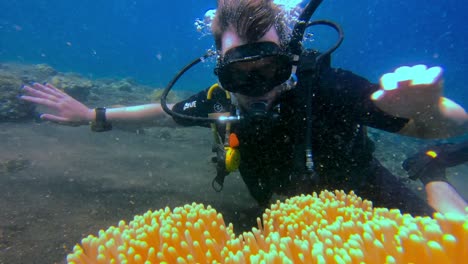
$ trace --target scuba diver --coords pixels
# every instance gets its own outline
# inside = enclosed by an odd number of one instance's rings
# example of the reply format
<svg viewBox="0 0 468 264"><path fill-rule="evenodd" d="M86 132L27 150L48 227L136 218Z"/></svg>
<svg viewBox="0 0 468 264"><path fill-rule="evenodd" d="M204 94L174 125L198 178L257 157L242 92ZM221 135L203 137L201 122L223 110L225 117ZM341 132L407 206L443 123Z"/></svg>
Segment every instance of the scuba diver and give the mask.
<svg viewBox="0 0 468 264"><path fill-rule="evenodd" d="M219 82L176 104L167 105L166 97L170 89L187 70L211 54L198 58L180 71L164 91L161 103L127 107L91 109L49 84L43 85L36 83L23 89L25 93L21 99L52 108L56 114L41 114L42 119L65 124L91 124L92 131L106 131L112 129L111 122L138 122L151 125L172 120L179 125L211 127L215 138L213 149L216 153L217 173L212 186L217 190L222 189L225 175L238 169L250 193L261 206L267 206L273 194L294 195L327 189L341 189L347 192L352 190L360 196L373 202L375 206L382 206L416 214L431 214L433 209L412 192L373 157L374 145L365 132L367 126L403 135L424 138L445 138L466 133L468 117L464 109L449 99L442 97L442 70L438 67L428 68L422 65L399 68L394 72L383 75L378 85L346 70L331 68L331 54L343 40L340 27L329 21L308 22L322 0L313 0L307 4L293 29L288 31L281 9L270 0L219 0L216 14L212 23L212 30L217 50L217 64L215 70ZM316 24L328 25L339 31L340 39L333 47L323 53L304 49L301 44L305 29Z"/></svg>

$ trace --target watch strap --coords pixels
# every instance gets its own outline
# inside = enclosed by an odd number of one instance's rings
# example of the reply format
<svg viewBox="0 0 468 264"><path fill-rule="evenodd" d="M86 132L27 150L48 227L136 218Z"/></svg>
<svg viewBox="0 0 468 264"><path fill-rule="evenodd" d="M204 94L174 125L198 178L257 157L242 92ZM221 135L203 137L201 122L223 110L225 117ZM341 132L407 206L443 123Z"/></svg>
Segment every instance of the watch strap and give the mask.
<svg viewBox="0 0 468 264"><path fill-rule="evenodd" d="M91 130L94 132L102 132L112 130L112 125L111 123L107 121L106 114L106 108L102 107L97 107L99 108L95 108L95 121L91 122Z"/></svg>

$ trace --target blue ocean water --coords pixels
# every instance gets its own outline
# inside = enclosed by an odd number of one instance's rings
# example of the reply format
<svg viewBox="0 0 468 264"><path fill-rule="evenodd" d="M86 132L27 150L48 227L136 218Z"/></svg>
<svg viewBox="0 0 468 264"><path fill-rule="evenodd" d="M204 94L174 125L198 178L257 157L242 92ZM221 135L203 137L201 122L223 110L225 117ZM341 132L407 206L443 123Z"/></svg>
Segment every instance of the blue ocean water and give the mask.
<svg viewBox="0 0 468 264"><path fill-rule="evenodd" d="M164 87L177 71L188 62L204 53L213 43L210 36L202 36L194 27L194 19L201 18L208 9L216 8L216 1L181 0L177 4L170 1L136 0L61 1L57 0L18 0L14 1L0 1L0 62L10 61L29 63L46 63L61 71L74 71L90 77L130 77L140 82L157 87ZM354 71L376 82L380 75L401 66L422 63L432 66L441 65L445 71L446 95L468 108L467 92L465 88L467 64L465 58L468 53L468 29L464 17L468 10L466 3L458 0L439 1L435 0L408 0L393 1L371 0L350 1L344 0L324 0L314 18L329 19L341 24L345 32L345 41L334 56L333 65ZM206 62L181 80L182 89L197 90L203 88L215 80L212 71L214 65ZM321 49L330 43L331 34L316 34L312 43Z"/></svg>
<svg viewBox="0 0 468 264"><path fill-rule="evenodd" d="M240 179L233 179L221 198L211 188L210 168L206 166L210 152L209 139L199 141L204 134L175 131L172 140L165 140L169 130L158 129L144 137L117 130L109 133L90 134L85 127L79 128L18 122L4 125L0 133L3 153L0 163L2 212L0 218L5 219L0 226L0 263L62 262L75 244L87 233L96 234L99 229L118 223L119 219L128 219L149 209L178 205L195 200L212 204L229 220L248 228L251 224L247 213L254 202ZM62 72L77 72L91 78L131 78L155 88L165 86L179 69L195 58L200 56L213 45L212 38L198 33L193 23L208 10L216 7L216 0L183 0L176 2L159 0L89 0L75 1L53 0L1 0L0 5L0 62L45 63ZM351 70L375 82L383 74L403 65L426 64L430 66L441 66L445 69L446 96L455 100L468 109L468 90L464 87L467 82L468 28L465 17L468 12L468 4L460 0L324 0L313 19L330 19L342 25L346 40L333 56L333 66ZM213 61L199 65L183 77L175 89L200 90L214 82ZM407 145L394 143L404 137L382 137L373 133L387 149L380 151L390 169L401 168L399 161ZM325 50L335 39L334 33L313 28L308 31L315 34L308 46ZM468 187L465 178L466 166L455 173L452 181L466 199ZM12 164L13 171L5 173L1 166Z"/></svg>

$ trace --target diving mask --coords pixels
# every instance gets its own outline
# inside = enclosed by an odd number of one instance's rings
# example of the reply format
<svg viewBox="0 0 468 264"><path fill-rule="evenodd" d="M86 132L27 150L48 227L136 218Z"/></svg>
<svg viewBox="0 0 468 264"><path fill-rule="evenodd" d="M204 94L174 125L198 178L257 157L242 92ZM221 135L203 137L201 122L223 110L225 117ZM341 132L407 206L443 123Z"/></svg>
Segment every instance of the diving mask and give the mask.
<svg viewBox="0 0 468 264"><path fill-rule="evenodd" d="M270 42L257 42L243 45L230 49L226 53L218 62L215 72L222 87L229 92L238 93L248 96L257 97L267 93L277 86L282 84L290 79L292 71L292 65L290 55L282 50L276 43Z"/></svg>

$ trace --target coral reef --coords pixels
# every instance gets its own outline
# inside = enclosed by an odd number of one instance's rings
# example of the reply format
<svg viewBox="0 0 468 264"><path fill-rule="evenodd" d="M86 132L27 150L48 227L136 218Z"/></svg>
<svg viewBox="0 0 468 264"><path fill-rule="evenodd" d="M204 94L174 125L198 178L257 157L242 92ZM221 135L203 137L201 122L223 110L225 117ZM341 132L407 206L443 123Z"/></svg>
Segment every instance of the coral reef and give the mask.
<svg viewBox="0 0 468 264"><path fill-rule="evenodd" d="M30 65L28 64L2 63L0 66L0 122L5 121L13 121L34 118L35 106L19 99L18 96L21 92L22 85L34 82L44 82L48 80L53 76L57 74L57 71L50 66L45 64Z"/></svg>
<svg viewBox="0 0 468 264"><path fill-rule="evenodd" d="M162 89L140 84L131 78L113 79L102 79L92 80L76 73L62 73L47 64L30 64L0 63L0 121L9 121L23 119L30 119L34 117L35 109L34 105L23 101L17 98L21 93L21 89L22 85L29 84L36 82L42 83L47 82L64 91L74 98L84 103L90 107L104 106L109 107L127 105L133 105L144 104L154 102L159 102L163 90ZM170 93L168 97L168 102L173 103L181 99L180 92ZM185 91L184 96L188 95Z"/></svg>
<svg viewBox="0 0 468 264"><path fill-rule="evenodd" d="M164 89L155 89L149 96L149 100L152 102L157 102L159 103L161 99L161 97L164 91ZM172 92L168 94L167 98L167 102L170 103L175 103L183 99L179 97L177 93L174 93Z"/></svg>
<svg viewBox="0 0 468 264"><path fill-rule="evenodd" d="M153 88L140 84L129 78L123 79L98 79L93 82L94 86L86 102L95 106L106 106L110 107L118 105L136 105L149 103L148 96L150 92Z"/></svg>
<svg viewBox="0 0 468 264"><path fill-rule="evenodd" d="M34 65L34 73L33 75L37 78L36 81L39 80L45 80L57 74L58 74L57 70L46 64L36 64L38 65Z"/></svg>
<svg viewBox="0 0 468 264"><path fill-rule="evenodd" d="M93 88L93 83L89 80L81 77L81 76L74 74L67 74L65 75L57 75L51 78L49 82L56 87L61 89L71 96L79 101L85 101L90 93L90 89Z"/></svg>
<svg viewBox="0 0 468 264"><path fill-rule="evenodd" d="M32 116L34 112L34 106L19 99L18 96L20 92L22 84L22 80L14 75L0 72L0 121L13 121L28 118Z"/></svg>

